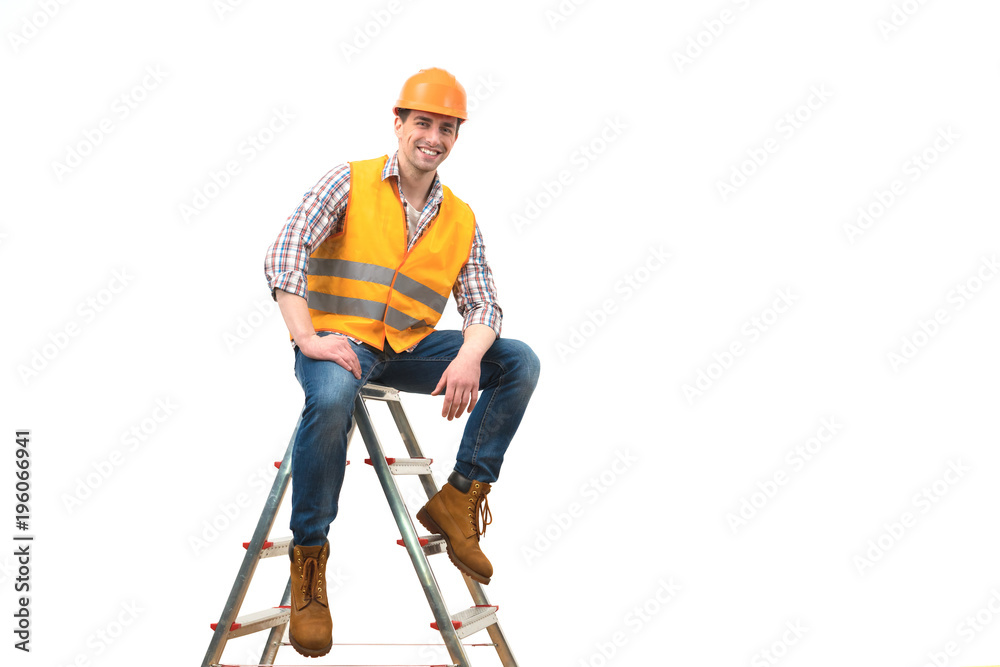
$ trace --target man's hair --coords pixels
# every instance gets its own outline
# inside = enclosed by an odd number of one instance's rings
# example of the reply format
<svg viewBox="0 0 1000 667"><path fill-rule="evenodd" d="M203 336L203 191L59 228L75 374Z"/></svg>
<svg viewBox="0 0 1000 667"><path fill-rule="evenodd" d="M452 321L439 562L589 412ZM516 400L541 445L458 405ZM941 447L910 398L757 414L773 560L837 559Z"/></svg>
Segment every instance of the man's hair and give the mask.
<svg viewBox="0 0 1000 667"><path fill-rule="evenodd" d="M407 108L398 108L397 113L398 116L403 123L405 123L409 115L412 110ZM457 137L459 129L464 120L456 117L456 137Z"/></svg>

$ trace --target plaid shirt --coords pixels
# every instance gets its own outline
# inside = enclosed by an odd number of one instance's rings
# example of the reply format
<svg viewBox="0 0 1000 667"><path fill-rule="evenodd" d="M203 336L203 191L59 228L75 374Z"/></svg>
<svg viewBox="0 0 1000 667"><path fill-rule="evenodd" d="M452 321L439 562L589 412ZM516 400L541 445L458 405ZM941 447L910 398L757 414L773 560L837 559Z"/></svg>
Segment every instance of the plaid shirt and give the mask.
<svg viewBox="0 0 1000 667"><path fill-rule="evenodd" d="M265 259L265 274L274 299L276 288L307 298L307 274L308 258L317 247L332 234L339 233L343 229L350 185L350 164L344 163L333 168L308 192L288 220L275 241L268 249ZM452 289L459 314L463 316L463 331L472 324L484 324L491 327L499 338L501 330L502 311L498 303L492 272L486 260L484 242L477 222L469 258L460 272ZM417 228L408 245L408 250L413 247L437 215L443 196L442 184L436 173L428 199L422 210ZM382 179L399 176L397 153L393 153L382 171ZM401 202L407 203L397 186Z"/></svg>

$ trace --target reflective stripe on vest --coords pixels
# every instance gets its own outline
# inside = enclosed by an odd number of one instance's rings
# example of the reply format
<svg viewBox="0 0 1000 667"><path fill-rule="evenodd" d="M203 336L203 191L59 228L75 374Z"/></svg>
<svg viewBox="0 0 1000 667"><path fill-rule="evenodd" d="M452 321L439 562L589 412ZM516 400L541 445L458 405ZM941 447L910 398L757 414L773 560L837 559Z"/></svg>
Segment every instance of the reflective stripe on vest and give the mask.
<svg viewBox="0 0 1000 667"><path fill-rule="evenodd" d="M443 198L437 215L411 249L407 250L405 213L392 178L382 180L381 175L388 156L376 159L350 163L351 179L349 199L342 232L325 240L311 255L308 264L308 303L315 330L339 331L381 349L386 341L398 352L408 348L433 331L442 314L459 272L468 260L475 230L475 218L470 208L443 186Z"/></svg>
<svg viewBox="0 0 1000 667"><path fill-rule="evenodd" d="M338 296L316 292L309 292L308 303L310 308L324 311L333 314L356 316L379 320L384 319L386 323L398 330L431 326L425 320L418 320L389 306L386 314L387 306L381 302Z"/></svg>
<svg viewBox="0 0 1000 667"><path fill-rule="evenodd" d="M339 259L310 258L308 271L309 275L345 278L385 285L391 285L395 273L393 269L377 265ZM440 295L432 289L399 272L393 287L401 293L427 306L441 315L447 302L447 297ZM345 314L362 314L358 313L321 308L319 309ZM373 317L366 312L365 316ZM380 318L381 314L373 316Z"/></svg>

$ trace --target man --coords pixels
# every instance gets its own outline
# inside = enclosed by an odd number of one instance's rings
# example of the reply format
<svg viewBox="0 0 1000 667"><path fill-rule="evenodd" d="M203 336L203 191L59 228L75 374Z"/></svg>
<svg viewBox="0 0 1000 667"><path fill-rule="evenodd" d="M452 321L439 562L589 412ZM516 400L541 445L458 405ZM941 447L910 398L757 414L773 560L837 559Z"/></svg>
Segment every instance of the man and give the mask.
<svg viewBox="0 0 1000 667"><path fill-rule="evenodd" d="M489 583L493 569L478 542L491 518L486 498L536 384L539 371L538 358L525 343L500 337L502 315L482 237L471 209L441 184L436 170L454 147L461 123L467 119L465 90L450 73L437 68L422 71L406 80L394 110L398 151L390 156L339 165L324 176L293 213L265 257L265 274L293 341L296 376L305 392L305 403L292 454L292 600L289 640L306 657L324 656L333 644L325 577L329 527L337 513L354 401L364 383L377 382L405 391L444 396L442 416L450 420L470 412L449 481L416 515L427 530L444 535L450 559L462 572L482 583ZM434 330L451 291L463 320L463 332Z"/></svg>

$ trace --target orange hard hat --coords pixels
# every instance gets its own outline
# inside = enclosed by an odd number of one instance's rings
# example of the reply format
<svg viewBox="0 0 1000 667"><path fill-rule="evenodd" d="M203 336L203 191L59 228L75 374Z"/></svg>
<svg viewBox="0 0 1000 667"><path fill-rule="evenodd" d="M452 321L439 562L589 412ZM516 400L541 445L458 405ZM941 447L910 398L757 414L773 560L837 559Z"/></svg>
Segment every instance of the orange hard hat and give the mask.
<svg viewBox="0 0 1000 667"><path fill-rule="evenodd" d="M393 111L402 108L426 111L455 117L467 120L466 101L466 93L464 88L451 73L439 68L423 69L407 79L403 86Z"/></svg>

